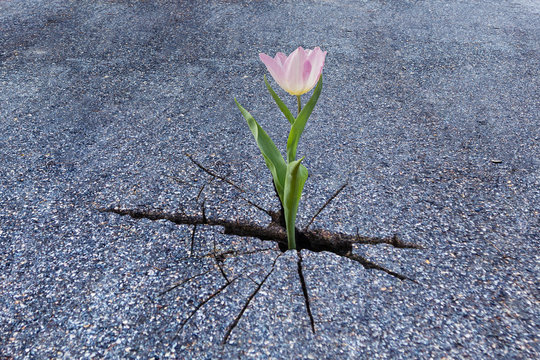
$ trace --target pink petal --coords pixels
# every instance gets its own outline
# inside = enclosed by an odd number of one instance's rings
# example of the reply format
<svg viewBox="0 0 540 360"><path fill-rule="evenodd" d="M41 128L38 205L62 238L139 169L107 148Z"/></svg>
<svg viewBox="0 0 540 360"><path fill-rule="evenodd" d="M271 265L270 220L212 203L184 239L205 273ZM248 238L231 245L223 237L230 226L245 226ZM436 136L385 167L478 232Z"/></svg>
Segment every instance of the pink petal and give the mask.
<svg viewBox="0 0 540 360"><path fill-rule="evenodd" d="M309 79L306 80L306 88L309 88L306 92L312 89L317 83L320 77L324 65L325 59L327 52L322 52L320 48L316 47L310 54L308 61L310 61L312 67Z"/></svg>
<svg viewBox="0 0 540 360"><path fill-rule="evenodd" d="M259 56L261 60L266 66L271 75L277 83L281 86L282 86L284 76L284 72L282 67L281 64L279 64L277 60L263 53L260 53Z"/></svg>
<svg viewBox="0 0 540 360"><path fill-rule="evenodd" d="M287 57L284 53L280 52L278 52L275 57L274 59L282 66L283 66L287 58Z"/></svg>
<svg viewBox="0 0 540 360"><path fill-rule="evenodd" d="M304 49L300 47L290 54L285 63L284 70L284 77L287 84L285 90L293 95L299 95L303 93L304 83L303 79L304 65L306 58Z"/></svg>
<svg viewBox="0 0 540 360"><path fill-rule="evenodd" d="M305 60L304 67L302 77L304 84L307 82L311 74L312 68L312 66L309 60L307 60L306 62Z"/></svg>

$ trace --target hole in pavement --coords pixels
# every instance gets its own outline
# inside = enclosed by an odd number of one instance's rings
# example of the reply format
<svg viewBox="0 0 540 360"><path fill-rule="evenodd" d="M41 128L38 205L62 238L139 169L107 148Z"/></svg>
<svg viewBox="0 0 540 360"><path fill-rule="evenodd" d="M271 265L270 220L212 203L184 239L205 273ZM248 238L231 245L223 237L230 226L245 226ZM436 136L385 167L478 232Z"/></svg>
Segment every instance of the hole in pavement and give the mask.
<svg viewBox="0 0 540 360"><path fill-rule="evenodd" d="M251 302L274 270L276 262L283 252L287 251L287 235L282 214L284 210L275 211L267 210L241 195L243 200L270 216L271 220L267 227L245 221L225 219L206 215L204 200L201 204L200 215L189 215L183 212L167 212L157 209L129 209L118 207L98 208L102 212L115 213L124 216L129 216L135 219L167 220L180 225L192 225L192 230L190 248L193 255L193 246L197 229L199 225L222 227L224 234L255 238L276 243L281 252L275 259L270 270L256 286L254 290L246 300L242 309L229 325L222 340L222 344L226 343ZM402 274L393 271L375 263L353 252L353 244L386 244L395 248L412 249L422 249L419 245L404 242L396 235L389 237L377 237L363 236L358 234L352 235L320 229L309 231L309 227L326 206L348 185L344 184L331 196L315 214L304 229L296 229L297 256L298 254L297 266L298 276L312 332L315 333L315 321L311 309L308 289L303 272L301 250L305 249L314 252L320 252L327 251L361 264L364 268L382 271L401 280L417 281ZM234 256L244 254L234 251L218 254L214 252L213 256L219 270L225 281L224 285L200 303L196 307L182 323L174 338L178 337L182 329L195 314L207 303L233 283L238 277L230 279L222 268L221 263L226 256ZM189 159L199 168L211 176L210 181L202 186L197 195L198 200L207 184L216 179L220 180L232 186L244 194L244 190L230 180L205 167L188 155ZM168 289L159 294L162 295L190 281L194 278L206 274L202 273L173 285ZM261 253L270 249L261 249Z"/></svg>

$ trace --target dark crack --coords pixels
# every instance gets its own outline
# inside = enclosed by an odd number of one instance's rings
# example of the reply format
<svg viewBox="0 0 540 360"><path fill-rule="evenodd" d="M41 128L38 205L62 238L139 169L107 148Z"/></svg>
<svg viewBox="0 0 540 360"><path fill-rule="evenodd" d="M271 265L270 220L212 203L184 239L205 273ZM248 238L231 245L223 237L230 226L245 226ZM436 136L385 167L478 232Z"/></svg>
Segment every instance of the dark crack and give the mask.
<svg viewBox="0 0 540 360"><path fill-rule="evenodd" d="M152 220L158 220L163 219L168 220L176 224L193 225L193 229L191 237L191 254L193 254L193 248L195 232L197 225L220 226L224 228L224 234L257 238L264 241L271 241L276 242L282 252L287 251L287 237L285 228L279 225L280 213L273 213L272 222L266 226L235 220L235 221L210 217L206 217L204 206L202 206L202 215L188 215L184 213L169 213L158 210L147 210L111 208L101 208L100 211L130 216L135 219L146 218ZM374 269L382 271L401 280L413 280L406 276L393 271L370 261L359 255L353 253L353 244L386 244L398 248L420 249L421 246L403 242L396 235L384 238L345 234L337 232L331 232L323 229L303 231L296 230L297 247L298 251L305 249L315 252L327 251L357 262L367 269Z"/></svg>
<svg viewBox="0 0 540 360"><path fill-rule="evenodd" d="M204 305L217 296L235 281L238 278L234 278L234 279L228 282L227 282L216 291L209 296L197 305L187 318L183 320L177 332L173 338L173 342L179 335L182 330L187 323Z"/></svg>
<svg viewBox="0 0 540 360"><path fill-rule="evenodd" d="M244 251L232 250L222 252L216 255L216 256L221 257L224 259L230 257L235 257L245 255L250 255L263 252L276 251L276 249L272 248L265 248L261 249L257 249L248 251Z"/></svg>
<svg viewBox="0 0 540 360"><path fill-rule="evenodd" d="M297 252L298 258L297 264L298 266L298 273L304 298L306 307L307 313L309 317L311 326L313 333L315 333L315 324L311 309L310 304L309 296L305 280L303 273L302 261L303 261L300 250Z"/></svg>
<svg viewBox="0 0 540 360"><path fill-rule="evenodd" d="M216 264L221 274L227 283L229 283L231 282L228 278L224 270L220 261L216 258Z"/></svg>
<svg viewBox="0 0 540 360"><path fill-rule="evenodd" d="M249 296L240 312L228 327L223 338L222 343L223 345L226 344L232 332L238 324L241 318L252 300L256 295L269 277L273 272L275 268L275 265L277 261L282 254L279 254L274 261L271 269L268 273Z"/></svg>
<svg viewBox="0 0 540 360"><path fill-rule="evenodd" d="M191 238L190 249L190 255L193 255L194 251L195 233L196 235L197 224L194 224L192 230Z"/></svg>
<svg viewBox="0 0 540 360"><path fill-rule="evenodd" d="M200 197L202 194L206 186L211 183L214 179L215 178L211 178L208 182L202 185L196 197L196 200L199 201Z"/></svg>
<svg viewBox="0 0 540 360"><path fill-rule="evenodd" d="M357 254L350 253L343 255L347 258L357 262L361 264L364 268L369 269L374 269L382 271L401 280L409 280L417 283L417 281L406 276L393 271L386 268L382 266L372 262L361 256Z"/></svg>
<svg viewBox="0 0 540 360"><path fill-rule="evenodd" d="M287 242L286 230L275 221L279 214L273 213L273 220L267 227L245 221L221 219L214 217L206 217L203 206L203 215L188 215L184 213L170 213L156 210L112 208L100 208L99 211L126 215L136 219L144 218L152 220L168 220L176 224L189 225L195 225L220 226L224 228L224 234L252 237L265 241L272 241L277 242L282 250L286 250ZM403 242L395 235L391 237L372 237L357 235L351 235L319 229L306 231L297 231L297 250L307 249L316 252L328 251L341 256L352 253L353 244L386 244L398 248L420 249L420 246Z"/></svg>
<svg viewBox="0 0 540 360"><path fill-rule="evenodd" d="M314 215L305 227L303 231L304 232L306 232L317 216L323 211L325 207L329 205L332 200L337 197L337 196L348 184L349 183L345 183L329 198L328 199Z"/></svg>
<svg viewBox="0 0 540 360"><path fill-rule="evenodd" d="M216 249L216 245L215 240L214 238L213 245L213 257L219 270L221 274L224 278L227 283L229 283L230 282L222 266L223 260L224 262L225 257L220 254L217 254Z"/></svg>
<svg viewBox="0 0 540 360"><path fill-rule="evenodd" d="M227 258L231 257L235 257L245 255L250 255L258 253L273 251L277 250L274 248L263 248L247 251L230 250L218 253L208 253L196 256L189 256L177 259L180 261L185 261L191 259L216 258L221 261L225 260Z"/></svg>
<svg viewBox="0 0 540 360"><path fill-rule="evenodd" d="M204 275L212 271L212 269L211 269L202 273L195 275L191 277L178 282L172 286L165 290L160 293L159 292L159 296L163 296L164 294L173 290L196 278L200 276Z"/></svg>
<svg viewBox="0 0 540 360"><path fill-rule="evenodd" d="M196 232L199 226L222 226L224 234L255 238L276 243L282 252L287 251L287 236L282 206L280 201L280 211L273 211L267 210L240 194L240 198L271 217L271 222L265 226L246 221L224 219L206 215L205 201L203 193L208 184L217 179L233 187L242 194L247 194L243 189L230 180L205 167L186 154L192 163L212 178L201 186L197 194L197 201L202 198L200 214L189 215L182 211L171 213L156 209L126 209L118 207L98 208L102 212L113 213L138 219L145 218L151 220L167 220L180 225L188 225L192 226L189 258L193 258ZM314 334L316 322L312 313L308 289L303 272L303 259L301 255L302 249L318 252L326 251L359 263L366 269L373 269L381 271L401 280L417 281L375 263L353 252L353 244L368 244L372 245L383 244L389 245L395 248L414 249L422 249L419 245L404 242L395 235L388 237L374 237L358 235L358 229L355 235L327 231L323 229L308 230L316 218L343 190L347 186L346 182L323 204L307 224L303 230L296 229L296 239L298 259L297 264L297 269L306 309L310 322L311 328ZM275 248L264 248L247 251L229 250L217 254L215 241L212 253L197 256L197 258L212 257L215 261L215 266L219 271L225 282L220 288L200 302L181 323L173 339L177 339L182 330L200 309L223 291L241 276L237 276L230 281L222 265L225 259L230 256L234 257L268 251L276 251ZM246 300L241 310L227 328L221 343L226 344L252 301L273 272L277 261L281 254L275 258L270 270L262 280L258 283L248 275L247 278L255 284L255 289ZM207 274L214 268L181 281L160 293L160 296L179 287L200 276ZM170 177L180 183L192 185L176 178Z"/></svg>
<svg viewBox="0 0 540 360"><path fill-rule="evenodd" d="M212 177L211 181L216 178L230 185L236 189L241 193L246 193L245 190L230 180L205 167L194 159L191 155L185 154L191 162L195 165L200 169ZM240 195L240 198L256 208L266 213L271 216L270 212L259 205L244 197ZM198 199L202 190L202 188L197 198Z"/></svg>

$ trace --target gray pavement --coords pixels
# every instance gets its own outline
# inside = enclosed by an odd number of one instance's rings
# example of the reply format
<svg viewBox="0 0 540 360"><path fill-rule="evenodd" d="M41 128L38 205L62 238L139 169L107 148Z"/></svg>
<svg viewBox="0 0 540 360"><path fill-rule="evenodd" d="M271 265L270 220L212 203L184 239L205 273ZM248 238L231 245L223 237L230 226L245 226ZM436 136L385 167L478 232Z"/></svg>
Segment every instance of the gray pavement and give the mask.
<svg viewBox="0 0 540 360"><path fill-rule="evenodd" d="M287 359L489 359L531 359L539 357L540 123L540 4L536 1L216 1L0 0L0 281L0 359L84 358ZM403 280L331 253L301 252L302 266L315 332L311 325L298 271L299 255L292 250L282 254L273 242L224 235L220 229L200 226L192 239L192 227L98 212L99 207L113 206L199 214L203 198L208 216L267 224L270 217L243 201L241 192L222 182L212 181L186 158L186 154L245 188L248 198L267 208L277 209L268 173L232 97L236 97L283 148L288 128L261 80L266 70L257 53L290 52L300 45L328 50L322 95L297 149L310 172L299 211L298 225L306 224L328 197L346 181L349 185L313 223L314 228L371 236L398 235L405 241L422 245L423 249L396 249L386 245L357 245L354 253L414 280Z"/></svg>

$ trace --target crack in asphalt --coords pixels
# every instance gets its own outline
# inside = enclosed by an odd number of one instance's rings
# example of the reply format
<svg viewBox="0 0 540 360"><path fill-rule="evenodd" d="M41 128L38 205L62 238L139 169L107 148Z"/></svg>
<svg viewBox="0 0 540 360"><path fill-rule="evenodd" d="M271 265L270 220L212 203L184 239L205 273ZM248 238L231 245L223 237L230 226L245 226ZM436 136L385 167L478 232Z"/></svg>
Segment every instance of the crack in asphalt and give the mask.
<svg viewBox="0 0 540 360"><path fill-rule="evenodd" d="M168 220L176 224L187 225L197 225L220 226L224 228L224 234L259 238L260 240L277 242L282 250L287 243L287 235L284 227L280 226L275 220L280 215L275 212L273 221L267 227L245 221L221 219L216 217L206 217L204 209L202 215L188 215L184 213L170 213L159 210L131 209L126 209L116 207L98 208L102 212L107 212L130 216L135 219L145 218L151 220ZM297 250L307 249L316 252L328 251L341 256L351 253L353 244L386 244L398 248L421 249L419 245L404 242L395 235L391 237L373 237L332 232L321 229L305 231L297 231Z"/></svg>
<svg viewBox="0 0 540 360"><path fill-rule="evenodd" d="M197 227L197 224L194 224L193 227L191 237L190 250L189 254L192 255L193 255L194 251L194 245L195 235Z"/></svg>
<svg viewBox="0 0 540 360"><path fill-rule="evenodd" d="M300 250L297 252L298 258L297 264L298 268L298 273L305 302L306 310L309 317L311 326L313 333L315 333L315 324L310 305L309 295L308 292L305 279L303 274L302 261L303 261Z"/></svg>
<svg viewBox="0 0 540 360"><path fill-rule="evenodd" d="M222 266L222 264L225 258L216 252L216 243L214 238L213 243L213 257L219 270L221 274L224 278L227 283L229 283L230 282Z"/></svg>
<svg viewBox="0 0 540 360"><path fill-rule="evenodd" d="M268 273L258 285L248 298L240 312L228 327L223 338L222 343L223 345L226 344L231 334L234 329L238 324L241 318L252 300L256 295L264 284L268 278L273 272L275 268L275 265L277 261L282 254L279 254L274 260L271 270Z"/></svg>
<svg viewBox="0 0 540 360"><path fill-rule="evenodd" d="M242 188L233 182L229 179L214 172L208 169L198 162L189 154L185 154L188 159L195 165L200 169L212 177L210 181L212 181L216 178L232 186L236 189L242 193L246 193L246 191ZM240 196L242 200L246 201L248 203L258 209L266 213L271 216L270 212L261 206L242 196ZM202 186L202 187L198 194L197 199L199 198L206 184Z"/></svg>
<svg viewBox="0 0 540 360"><path fill-rule="evenodd" d="M214 269L210 269L202 273L197 274L193 276L182 280L176 283L172 286L165 290L159 293L159 296L163 296L164 294L173 290L196 278L200 276L204 275L212 271Z"/></svg>
<svg viewBox="0 0 540 360"><path fill-rule="evenodd" d="M314 215L305 227L304 226L303 232L306 232L317 216L323 211L325 207L329 205L331 201L337 197L341 191L345 190L344 189L348 184L349 183L344 183L338 190L334 192L334 193L319 209Z"/></svg>
<svg viewBox="0 0 540 360"><path fill-rule="evenodd" d="M189 320L199 311L199 309L203 307L204 305L217 296L229 286L236 280L239 278L237 277L232 280L228 282L227 282L223 285L216 291L209 296L197 305L187 318L184 319L180 325L180 326L172 340L173 341L177 339L180 333Z"/></svg>
<svg viewBox="0 0 540 360"><path fill-rule="evenodd" d="M274 270L277 259L286 251L286 245L287 237L285 229L276 222L280 217L280 213L273 213L273 221L266 227L251 223L221 219L206 216L205 209L203 203L201 215L188 215L184 213L169 213L158 210L123 209L114 207L99 209L100 211L114 213L136 219L144 218L152 220L166 219L176 224L193 225L191 236L191 255L193 255L193 245L197 225L218 226L224 227L224 234L258 238L262 240L276 242L282 251L275 259L272 268L248 298L243 308L227 329L221 344L226 343L252 300ZM328 251L361 264L366 269L373 269L382 271L402 281L407 280L417 283L417 281L406 276L386 268L371 261L358 254L353 253L352 244L385 244L398 248L410 248L417 249L422 247L413 244L409 244L402 241L395 235L387 238L370 237L329 232L325 230L305 231L297 231L297 252L298 256L297 269L306 309L310 321L311 329L315 334L315 321L311 309L308 290L303 271L301 250L305 249L317 252ZM173 339L176 339L187 322L196 314L199 309L233 283L238 277L230 280L221 265L225 257L269 251L273 249L265 249L243 252L233 250L217 253L214 239L214 252L204 255L214 257L218 269L225 281L223 286L199 304L181 324L179 329ZM203 275L208 271L174 285L162 293L168 292L198 276Z"/></svg>
<svg viewBox="0 0 540 360"><path fill-rule="evenodd" d="M418 283L417 281L413 279L399 273L393 271L375 263L357 254L350 253L343 256L359 263L366 269L373 269L377 270L382 271L401 280L408 280L413 282Z"/></svg>
<svg viewBox="0 0 540 360"><path fill-rule="evenodd" d="M202 200L200 214L196 215L187 215L184 211L171 213L156 209L128 209L117 207L98 208L102 212L114 213L123 216L129 216L135 219L145 218L151 220L167 220L179 225L192 225L189 257L193 259L196 233L199 225L223 227L223 234L244 237L253 237L265 241L271 241L276 243L282 252L275 258L271 268L260 283L246 276L257 285L254 290L246 300L241 310L227 328L221 343L226 344L251 302L275 269L276 262L287 249L287 235L284 223L283 208L276 212L265 209L242 196L244 201L269 215L272 220L266 227L245 221L223 219L206 215L205 200ZM415 280L373 262L358 254L353 254L353 244L367 244L371 245L384 244L397 248L410 249L422 249L419 245L404 242L395 234L390 237L372 237L359 235L357 230L355 235L327 231L323 229L309 230L310 226L316 218L344 189L349 184L345 183L322 205L307 224L302 231L296 229L297 247L297 271L312 332L315 333L315 320L312 313L308 289L303 271L303 259L301 253L302 249L318 252L327 251L359 263L366 269L373 269L382 271L402 281L407 280L417 283ZM222 292L242 275L230 280L222 267L223 261L230 256L234 257L275 250L270 248L258 249L244 252L236 250L230 250L217 253L215 239L213 252L196 257L212 257L215 261L215 265L226 282L219 289L206 298L195 307L188 317L183 320L173 339L176 339L189 320L206 304ZM243 189L230 180L208 169L186 154L189 159L199 168L211 176L210 180L199 189L197 196L197 202L203 195L204 188L213 180L218 179L232 186L242 193L246 193ZM208 270L179 282L159 294L162 295L212 270Z"/></svg>

